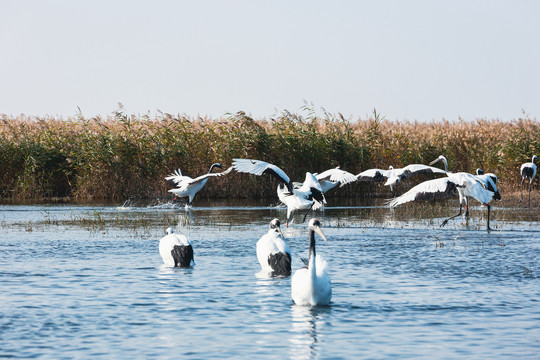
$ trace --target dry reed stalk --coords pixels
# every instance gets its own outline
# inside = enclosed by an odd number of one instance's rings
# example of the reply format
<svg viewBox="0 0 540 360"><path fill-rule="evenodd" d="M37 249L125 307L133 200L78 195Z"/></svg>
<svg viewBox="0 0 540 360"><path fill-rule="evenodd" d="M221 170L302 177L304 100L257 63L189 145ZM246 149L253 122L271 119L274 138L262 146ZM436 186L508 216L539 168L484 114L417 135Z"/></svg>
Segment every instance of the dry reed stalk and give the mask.
<svg viewBox="0 0 540 360"><path fill-rule="evenodd" d="M414 122L392 122L380 117L376 112L368 119L348 120L325 112L321 118L311 112L306 116L283 111L280 115L269 119L255 120L243 113L233 114L217 120L159 113L156 117L127 115L119 111L106 118L85 118L81 115L67 119L1 115L0 123L0 198L34 198L64 196L80 199L93 198L125 199L167 196L168 184L162 179L175 168L181 168L184 174L196 176L206 172L211 163L219 162L228 167L234 157L255 158L271 162L283 168L293 180L303 181L306 171L317 172L339 165L354 173L370 168L400 167L412 163L427 163L443 153L448 159L452 170L473 172L478 166L499 176L499 186L502 194L520 189L519 166L535 153L540 155L540 121L526 117L506 122L482 119L471 122L461 120L424 123ZM270 179L234 173L217 181L209 181L200 197L275 197L276 183ZM363 197L382 190L375 185L359 183L335 191L333 196Z"/></svg>

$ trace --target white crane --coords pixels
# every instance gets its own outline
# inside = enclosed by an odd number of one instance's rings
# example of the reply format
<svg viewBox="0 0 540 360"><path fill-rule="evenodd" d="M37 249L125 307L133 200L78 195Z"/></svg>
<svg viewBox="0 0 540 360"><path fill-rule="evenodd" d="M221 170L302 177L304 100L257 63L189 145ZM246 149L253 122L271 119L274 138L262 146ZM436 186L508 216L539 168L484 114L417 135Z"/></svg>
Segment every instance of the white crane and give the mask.
<svg viewBox="0 0 540 360"><path fill-rule="evenodd" d="M341 187L345 185L356 181L357 180L355 175L342 169L340 165L336 167L325 171L321 173L313 173L313 174L321 186L323 193L325 194L332 189L339 185ZM298 189L304 184L299 182L293 182L294 189Z"/></svg>
<svg viewBox="0 0 540 360"><path fill-rule="evenodd" d="M316 254L316 248L315 233L319 234L325 242L326 239L320 227L320 223L318 219L311 219L308 226L309 240L309 257L306 267L299 269L295 272L291 280L291 296L296 305L306 306L329 305L332 295L332 288L330 279L326 271L327 264L320 256Z"/></svg>
<svg viewBox="0 0 540 360"><path fill-rule="evenodd" d="M322 189L325 194L330 190L339 185L341 188L345 185L356 181L356 176L353 174L342 169L341 166L337 166L336 168L330 169L323 172L319 174L315 174L316 179L318 180L320 184Z"/></svg>
<svg viewBox="0 0 540 360"><path fill-rule="evenodd" d="M294 211L301 210L316 210L322 207L326 202L322 188L314 175L307 171L305 180L300 188L295 189L290 179L282 169L275 165L263 161L250 159L233 159L233 167L237 172L246 173L257 175L268 174L276 178L280 183L277 189L278 197L287 207L287 219L286 224L288 225ZM304 218L304 221L307 215L307 211Z"/></svg>
<svg viewBox="0 0 540 360"><path fill-rule="evenodd" d="M176 188L169 190L169 191L176 195L175 199L183 197L188 197L189 199L185 209L191 208L193 200L196 194L203 188L210 177L217 177L225 175L232 171L232 167L221 173L211 173L215 167L222 168L221 163L216 163L211 165L209 172L206 174L193 179L188 176L183 176L180 169L175 170L175 172L165 178L166 180L176 184Z"/></svg>
<svg viewBox="0 0 540 360"><path fill-rule="evenodd" d="M194 254L192 244L190 240L188 240L186 236L182 234L175 234L170 226L167 230L167 235L160 239L159 246L159 251L165 265L171 267L190 267L195 265L194 260Z"/></svg>
<svg viewBox="0 0 540 360"><path fill-rule="evenodd" d="M280 228L280 220L276 218L270 222L270 228L267 233L259 239L256 245L256 252L258 260L261 266L261 271L272 275L273 276L289 276L291 273L291 253L288 245L284 238Z"/></svg>
<svg viewBox="0 0 540 360"><path fill-rule="evenodd" d="M474 198L482 204L486 206L488 210L487 223L487 229L491 231L490 224L490 206L489 204L492 199L500 199L500 195L491 177L487 176L486 180L489 184L490 190L484 186L483 181L475 175L463 172L452 173L448 171L448 166L446 158L441 155L429 165L443 160L447 177L429 180L415 186L405 193L389 202L389 207L394 207L412 201L443 199L451 197L458 196L460 205L459 213L443 221L441 227L447 224L448 221L461 215L462 213L462 205L465 202L468 209L468 198Z"/></svg>
<svg viewBox="0 0 540 360"><path fill-rule="evenodd" d="M383 184L390 187L393 196L395 196L394 188L402 181L416 175L423 174L434 174L436 173L445 174L444 170L434 167L421 164L411 164L401 168L394 169L391 165L388 170L376 169L368 169L356 175L357 181L367 181L378 182L387 181Z"/></svg>
<svg viewBox="0 0 540 360"><path fill-rule="evenodd" d="M535 163L535 160L537 160L537 156L533 155L531 162L525 163L521 165L520 171L522 179L521 184L521 201L523 201L523 197L522 193L523 189L523 184L526 179L529 179L529 207L530 205L530 196L532 185L532 183L537 173L537 167Z"/></svg>

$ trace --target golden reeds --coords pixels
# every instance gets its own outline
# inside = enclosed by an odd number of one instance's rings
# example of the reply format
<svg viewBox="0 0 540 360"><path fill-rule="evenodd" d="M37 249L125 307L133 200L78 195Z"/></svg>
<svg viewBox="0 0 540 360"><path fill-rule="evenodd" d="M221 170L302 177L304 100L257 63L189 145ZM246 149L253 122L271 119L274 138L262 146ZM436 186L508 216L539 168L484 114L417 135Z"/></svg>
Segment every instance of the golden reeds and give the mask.
<svg viewBox="0 0 540 360"><path fill-rule="evenodd" d="M448 159L451 170L473 172L478 167L498 175L501 192L519 190L519 166L534 154L540 154L540 121L526 117L510 121L490 120L465 121L461 120L424 123L414 122L394 122L383 119L376 112L368 119L349 120L324 112L323 116L303 115L283 111L278 117L256 121L243 113L232 114L217 120L159 113L156 117L126 115L120 111L107 118L85 118L81 116L68 119L0 116L0 198L19 198L68 197L80 199L111 199L148 198L167 195L168 185L163 178L178 166L185 175L197 176L206 172L214 161L229 166L233 157L255 158L271 162L283 168L292 179L302 181L306 171L320 172L339 164L354 174L371 167L404 166L411 163L427 163L443 153ZM265 178L233 173L228 176L210 182L199 196L216 197L274 197L276 183ZM356 184L335 193L350 196L360 196L377 188L371 184Z"/></svg>

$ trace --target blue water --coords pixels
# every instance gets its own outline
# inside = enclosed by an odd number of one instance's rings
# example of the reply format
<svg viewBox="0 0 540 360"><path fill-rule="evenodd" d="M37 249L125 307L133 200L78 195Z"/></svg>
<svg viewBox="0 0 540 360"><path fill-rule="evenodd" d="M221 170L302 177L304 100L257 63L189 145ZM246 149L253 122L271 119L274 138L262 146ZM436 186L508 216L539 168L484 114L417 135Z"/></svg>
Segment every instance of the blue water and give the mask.
<svg viewBox="0 0 540 360"><path fill-rule="evenodd" d="M259 269L254 246L274 216L284 218L284 210L263 206L229 206L220 204L195 208L191 213L169 206L122 208L100 205L0 205L0 357L56 359L91 358L169 359L176 358L262 358L267 359L384 358L480 358L537 359L540 351L540 220L538 212L515 209L495 209L492 232L485 231L484 208L472 208L470 220L457 219L439 229L440 218L431 219L374 207L335 207L318 214L329 242L318 241L318 253L326 258L333 287L333 300L329 307L306 308L294 305L290 297L290 277L273 279L256 276ZM158 243L166 227L173 225L187 235L194 243L196 267L190 269L164 268L158 252ZM284 232L293 253L293 270L302 266L299 256L308 256L307 226L298 220Z"/></svg>

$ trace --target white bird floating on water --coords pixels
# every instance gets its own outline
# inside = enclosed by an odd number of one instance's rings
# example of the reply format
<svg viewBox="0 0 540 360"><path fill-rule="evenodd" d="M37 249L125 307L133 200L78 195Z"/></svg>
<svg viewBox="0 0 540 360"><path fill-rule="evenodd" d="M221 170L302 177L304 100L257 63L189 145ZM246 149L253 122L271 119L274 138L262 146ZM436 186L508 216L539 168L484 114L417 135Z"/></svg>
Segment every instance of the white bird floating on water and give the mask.
<svg viewBox="0 0 540 360"><path fill-rule="evenodd" d="M182 197L188 197L189 199L185 209L191 208L193 200L196 194L203 188L210 177L217 177L225 175L232 171L232 167L221 173L212 173L214 167L222 168L221 163L216 163L211 166L209 172L206 174L193 179L188 176L183 176L180 169L175 170L175 172L164 179L170 181L176 184L177 188L169 190L179 198Z"/></svg>
<svg viewBox="0 0 540 360"><path fill-rule="evenodd" d="M526 179L529 179L529 207L530 205L530 198L532 183L537 173L537 165L534 163L536 159L537 161L537 155L533 155L531 162L525 163L521 165L520 171L522 179L521 184L521 201L523 201L523 197L522 193L523 189L523 184Z"/></svg>
<svg viewBox="0 0 540 360"><path fill-rule="evenodd" d="M487 222L487 229L491 231L490 224L490 207L489 202L493 199L500 200L500 195L495 184L490 176L485 176L485 182L490 185L485 188L483 180L472 174L461 172L453 173L449 172L446 158L441 155L429 165L443 160L447 177L429 180L415 186L405 193L389 202L389 207L394 207L412 201L443 199L451 197L458 196L460 204L459 213L443 221L441 227L447 224L448 221L462 214L462 205L465 201L468 210L468 199L472 197L487 207L488 211Z"/></svg>
<svg viewBox="0 0 540 360"><path fill-rule="evenodd" d="M160 239L159 248L160 255L163 259L165 266L172 267L190 267L195 265L194 260L194 254L191 241L187 239L187 237L182 234L173 233L173 230L170 226L167 230L167 235Z"/></svg>
<svg viewBox="0 0 540 360"><path fill-rule="evenodd" d="M322 188L314 175L307 171L305 180L300 188L295 189L290 179L282 169L275 165L263 161L250 159L233 159L233 167L237 172L248 173L255 175L269 174L280 181L277 189L278 197L287 207L287 227L294 211L301 210L316 210L322 207L326 202ZM307 211L304 219L307 215Z"/></svg>
<svg viewBox="0 0 540 360"><path fill-rule="evenodd" d="M307 306L327 305L331 302L332 292L331 282L326 270L327 264L320 256L316 255L315 236L317 232L326 242L326 239L320 228L320 223L318 219L311 219L308 226L309 232L309 259L307 262L307 266L296 271L291 280L291 296L296 305Z"/></svg>
<svg viewBox="0 0 540 360"><path fill-rule="evenodd" d="M270 222L270 228L267 233L259 239L256 245L256 251L258 260L261 266L261 271L272 275L273 276L289 276L291 273L291 253L288 244L284 239L280 227L280 220L276 218Z"/></svg>
<svg viewBox="0 0 540 360"><path fill-rule="evenodd" d="M431 166L420 164L411 164L401 168L394 169L391 165L388 170L376 169L368 169L356 175L357 181L364 181L381 182L386 180L387 181L383 184L390 187L393 196L395 196L394 188L402 181L416 175L425 174L434 174L436 173L445 174L444 170Z"/></svg>

